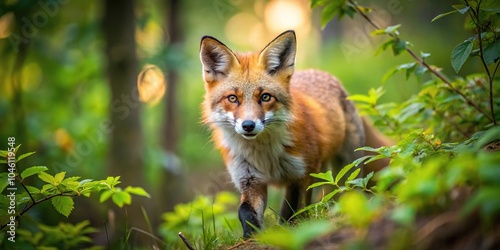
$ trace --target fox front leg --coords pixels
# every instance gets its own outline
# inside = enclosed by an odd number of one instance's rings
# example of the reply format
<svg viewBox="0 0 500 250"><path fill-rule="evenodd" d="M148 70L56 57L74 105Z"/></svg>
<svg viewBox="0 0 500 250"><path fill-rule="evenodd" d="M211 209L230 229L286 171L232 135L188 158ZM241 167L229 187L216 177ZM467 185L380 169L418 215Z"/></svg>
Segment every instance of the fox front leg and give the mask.
<svg viewBox="0 0 500 250"><path fill-rule="evenodd" d="M238 211L238 216L243 228L243 238L250 238L255 231L254 227L257 228L261 228L263 223L263 219L264 211L266 207L267 197L267 185L258 182L253 178L242 179L240 188L241 192L241 196L240 205Z"/></svg>
<svg viewBox="0 0 500 250"><path fill-rule="evenodd" d="M288 222L295 212L296 212L305 205L309 205L311 202L312 190L307 190L307 188L313 181L312 177L308 176L297 182L291 183L286 187L285 197L282 203L280 214L281 219L281 223Z"/></svg>

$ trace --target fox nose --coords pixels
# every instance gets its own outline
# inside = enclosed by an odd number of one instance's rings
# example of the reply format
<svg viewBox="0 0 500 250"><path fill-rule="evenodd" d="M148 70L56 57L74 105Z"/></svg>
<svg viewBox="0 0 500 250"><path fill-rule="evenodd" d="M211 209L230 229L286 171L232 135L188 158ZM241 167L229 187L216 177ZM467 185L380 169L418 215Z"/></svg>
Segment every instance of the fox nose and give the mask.
<svg viewBox="0 0 500 250"><path fill-rule="evenodd" d="M252 132L254 129L256 124L254 124L256 123L250 120L245 120L244 122L243 120L241 127L242 125L243 130L247 132Z"/></svg>

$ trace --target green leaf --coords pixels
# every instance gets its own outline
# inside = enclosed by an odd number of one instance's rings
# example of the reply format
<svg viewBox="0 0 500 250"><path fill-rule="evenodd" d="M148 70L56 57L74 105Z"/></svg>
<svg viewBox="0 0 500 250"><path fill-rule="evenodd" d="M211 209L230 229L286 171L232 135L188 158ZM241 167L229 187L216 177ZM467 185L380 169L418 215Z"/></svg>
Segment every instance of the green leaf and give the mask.
<svg viewBox="0 0 500 250"><path fill-rule="evenodd" d="M347 180L348 181L354 180L359 174L361 170L361 168L359 168L357 169L351 173Z"/></svg>
<svg viewBox="0 0 500 250"><path fill-rule="evenodd" d="M93 181L93 179L83 179L85 180L81 180L79 183L80 186L81 184L81 186L87 183L89 183Z"/></svg>
<svg viewBox="0 0 500 250"><path fill-rule="evenodd" d="M45 195L47 196L53 194L53 191L57 189L56 188L53 184L46 184L44 185L43 185L41 190L40 192Z"/></svg>
<svg viewBox="0 0 500 250"><path fill-rule="evenodd" d="M321 199L321 202L325 203L326 202L332 199L332 197L336 194L341 191L340 189L336 189L326 195Z"/></svg>
<svg viewBox="0 0 500 250"><path fill-rule="evenodd" d="M122 206L125 205L131 204L131 199L132 199L130 194L126 192L122 191L118 191L113 194L112 197L113 202L120 207L124 207Z"/></svg>
<svg viewBox="0 0 500 250"><path fill-rule="evenodd" d="M31 186L26 186L27 190L33 195L33 194L37 194L41 192L41 190L35 187Z"/></svg>
<svg viewBox="0 0 500 250"><path fill-rule="evenodd" d="M349 164L342 168L336 176L335 179L334 183L337 184L338 184L338 183L343 176L355 166L355 163L350 163L352 164Z"/></svg>
<svg viewBox="0 0 500 250"><path fill-rule="evenodd" d="M399 71L398 68L399 67L394 67L385 74L384 75L382 78L381 82L384 83L396 73Z"/></svg>
<svg viewBox="0 0 500 250"><path fill-rule="evenodd" d="M1 194L8 185L9 185L8 174L7 172L4 172L0 173L0 192Z"/></svg>
<svg viewBox="0 0 500 250"><path fill-rule="evenodd" d="M414 65L417 65L417 62L409 62L411 63L406 63L402 64L397 67L398 70L406 69L410 69L416 66Z"/></svg>
<svg viewBox="0 0 500 250"><path fill-rule="evenodd" d="M312 184L309 186L308 186L307 190L320 186L325 185L334 185L333 182L328 181L326 182L316 182Z"/></svg>
<svg viewBox="0 0 500 250"><path fill-rule="evenodd" d="M365 188L366 190L369 180L373 177L374 173L375 172L370 172L364 179L363 177L363 188Z"/></svg>
<svg viewBox="0 0 500 250"><path fill-rule="evenodd" d="M398 35L398 29L402 26L399 24L396 25L387 27L385 30L385 33L388 34L393 34Z"/></svg>
<svg viewBox="0 0 500 250"><path fill-rule="evenodd" d="M18 157L17 160L18 161L20 161L25 158L36 153L37 152L29 152L24 154L23 154Z"/></svg>
<svg viewBox="0 0 500 250"><path fill-rule="evenodd" d="M325 180L330 182L334 182L333 181L332 171L330 170L324 173L311 173L310 176L320 179Z"/></svg>
<svg viewBox="0 0 500 250"><path fill-rule="evenodd" d="M82 177L76 176L71 176L73 177L69 177L63 180L61 183L65 184L68 183L76 183L77 185L81 184L77 181Z"/></svg>
<svg viewBox="0 0 500 250"><path fill-rule="evenodd" d="M67 196L56 196L51 199L54 207L57 211L66 217L68 217L71 212L74 208L74 202L72 198Z"/></svg>
<svg viewBox="0 0 500 250"><path fill-rule="evenodd" d="M473 43L471 41L467 40L466 40L455 47L452 52L451 58L451 62L453 67L456 72L457 73L458 73L465 62L468 58L471 52L473 47Z"/></svg>
<svg viewBox="0 0 500 250"><path fill-rule="evenodd" d="M351 95L347 97L347 99L353 101L366 103L371 104L376 104L377 99L376 101L372 96L363 95L359 94L355 95Z"/></svg>
<svg viewBox="0 0 500 250"><path fill-rule="evenodd" d="M100 201L102 203L109 199L113 193L111 190L107 190L103 192L102 191L100 198L99 202Z"/></svg>
<svg viewBox="0 0 500 250"><path fill-rule="evenodd" d="M412 72L413 73L419 65L415 62L412 62L408 63L402 64L392 69L385 74L382 79L382 82L385 82L396 73L402 70L406 69L406 79L408 79Z"/></svg>
<svg viewBox="0 0 500 250"><path fill-rule="evenodd" d="M481 3L480 7L479 5L480 10L485 11L493 12L498 13L500 13L500 2L497 0L483 0Z"/></svg>
<svg viewBox="0 0 500 250"><path fill-rule="evenodd" d="M415 75L420 82L420 79L423 75L428 69L426 67L419 64L416 69L415 71Z"/></svg>
<svg viewBox="0 0 500 250"><path fill-rule="evenodd" d="M142 196L150 198L150 196L143 188L139 187L133 187L129 186L125 189L125 193L126 192L140 196Z"/></svg>
<svg viewBox="0 0 500 250"><path fill-rule="evenodd" d="M334 1L331 1L323 8L321 16L321 24L322 28L326 27L329 21L333 19L335 15L339 12L340 6L339 4Z"/></svg>
<svg viewBox="0 0 500 250"><path fill-rule="evenodd" d="M395 42L395 40L394 39L390 39L388 40L379 46L380 47L376 50L375 55L375 56L380 54L381 52L386 50L388 47L392 46Z"/></svg>
<svg viewBox="0 0 500 250"><path fill-rule="evenodd" d="M481 135L475 143L474 146L474 148L478 150L488 144L496 140L500 140L500 127L496 126L498 127L493 127Z"/></svg>
<svg viewBox="0 0 500 250"><path fill-rule="evenodd" d="M415 62L409 62L411 63L402 64L397 67L395 72L400 71L406 69L406 79L408 79L411 74L415 69L417 65L417 63Z"/></svg>
<svg viewBox="0 0 500 250"><path fill-rule="evenodd" d="M432 55L431 54L431 53L422 52L421 50L420 54L421 58L426 58Z"/></svg>
<svg viewBox="0 0 500 250"><path fill-rule="evenodd" d="M44 166L35 166L28 168L24 170L21 174L21 178L24 179L28 177L48 170L48 168Z"/></svg>
<svg viewBox="0 0 500 250"><path fill-rule="evenodd" d="M311 8L320 7L318 6L323 6L331 0L312 0L311 3Z"/></svg>
<svg viewBox="0 0 500 250"><path fill-rule="evenodd" d="M78 190L79 184L78 179L80 179L80 177L78 176L72 176L74 177L69 177L63 180L62 181L60 184L67 188L70 192L71 191L77 192Z"/></svg>
<svg viewBox="0 0 500 250"><path fill-rule="evenodd" d="M386 30L384 29L376 29L372 31L371 34L373 36L381 35L385 35L386 34Z"/></svg>
<svg viewBox="0 0 500 250"><path fill-rule="evenodd" d="M381 155L377 155L373 157L372 157L365 162L365 164L368 164L372 162L380 159L384 159L388 157L387 156L383 154L379 154Z"/></svg>
<svg viewBox="0 0 500 250"><path fill-rule="evenodd" d="M38 177L43 181L50 184L54 184L55 183L54 178L53 176L49 174L44 172L40 172L39 174L38 172Z"/></svg>
<svg viewBox="0 0 500 250"><path fill-rule="evenodd" d="M119 181L120 177L121 176L113 177L110 176L109 178L108 176L105 182L107 184L112 188L116 185L122 183Z"/></svg>
<svg viewBox="0 0 500 250"><path fill-rule="evenodd" d="M370 172L366 177L362 178L358 178L347 182L349 184L353 185L353 187L359 187L365 189L366 189L369 181L373 176L374 174L374 172Z"/></svg>
<svg viewBox="0 0 500 250"><path fill-rule="evenodd" d="M492 44L488 44L484 49L483 54L486 64L489 65L496 61L500 58L500 40L497 40L496 42Z"/></svg>
<svg viewBox="0 0 500 250"><path fill-rule="evenodd" d="M453 8L459 12L459 13L464 14L470 9L470 6L462 5L452 5Z"/></svg>
<svg viewBox="0 0 500 250"><path fill-rule="evenodd" d="M442 18L443 17L447 16L454 13L458 12L458 10L455 10L451 11L444 13L438 15L431 20L431 22L433 22L437 20Z"/></svg>
<svg viewBox="0 0 500 250"><path fill-rule="evenodd" d="M61 173L57 173L54 177L54 184L58 185L59 184L62 182L65 176L66 172L59 172Z"/></svg>
<svg viewBox="0 0 500 250"><path fill-rule="evenodd" d="M480 8L481 10L486 11L498 13L500 13L500 6L496 6L498 7L490 7Z"/></svg>
<svg viewBox="0 0 500 250"><path fill-rule="evenodd" d="M393 50L393 54L397 56L398 55L402 52L406 50L406 42L400 39L396 39L395 42L392 47Z"/></svg>
<svg viewBox="0 0 500 250"><path fill-rule="evenodd" d="M387 28L383 29L377 29L371 32L371 35L382 35L389 34L398 35L398 30L401 26L402 25L398 24L393 26L388 26Z"/></svg>

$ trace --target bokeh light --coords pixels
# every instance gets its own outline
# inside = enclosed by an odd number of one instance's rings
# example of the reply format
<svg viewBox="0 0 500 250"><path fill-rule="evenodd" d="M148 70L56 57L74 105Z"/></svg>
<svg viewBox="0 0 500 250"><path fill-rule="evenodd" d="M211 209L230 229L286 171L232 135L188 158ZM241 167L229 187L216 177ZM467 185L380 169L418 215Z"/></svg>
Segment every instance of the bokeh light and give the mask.
<svg viewBox="0 0 500 250"><path fill-rule="evenodd" d="M141 101L147 103L152 106L156 105L161 99L164 95L166 91L166 84L164 75L160 68L154 65L146 65L143 70L139 73L137 84L139 93L139 97Z"/></svg>
<svg viewBox="0 0 500 250"><path fill-rule="evenodd" d="M307 28L308 24L310 23L309 18L309 9L307 5L302 1L293 1L279 0L277 1L272 1L265 6L264 15L266 25L269 29L271 31L275 33L280 32L291 29L296 30Z"/></svg>
<svg viewBox="0 0 500 250"><path fill-rule="evenodd" d="M14 21L14 15L12 12L8 12L1 16L0 17L0 39L3 38L7 38L11 33L12 28Z"/></svg>

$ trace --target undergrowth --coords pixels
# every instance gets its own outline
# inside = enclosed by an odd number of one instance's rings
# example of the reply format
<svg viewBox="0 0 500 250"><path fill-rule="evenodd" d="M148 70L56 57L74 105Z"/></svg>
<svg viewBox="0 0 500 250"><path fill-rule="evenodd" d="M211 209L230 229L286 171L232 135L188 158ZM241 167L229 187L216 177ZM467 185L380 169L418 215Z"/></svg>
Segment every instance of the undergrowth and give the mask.
<svg viewBox="0 0 500 250"><path fill-rule="evenodd" d="M368 116L381 131L397 140L396 145L377 148L364 147L357 149L374 153L361 158L346 166L338 173L326 172L311 175L321 180L308 188L330 186L334 189L319 201L296 212L297 223L290 225L280 225L273 223L257 234L254 243L242 241L233 246L252 244L259 246L274 246L284 249L302 249L322 236L353 230L352 235L343 246L370 249L368 233L375 223L387 220L399 229L387 246L401 248L426 247L425 240L434 230L419 231L419 218L451 213L453 219L459 221L477 214L482 232L487 234L498 221L500 212L500 180L500 159L499 146L500 142L499 111L500 103L497 73L500 62L500 2L491 0L475 1L458 1L451 11L437 16L433 22L452 14L464 16L465 27L472 35L453 48L450 58L453 68L457 74L470 57L478 57L483 67L481 71L465 76L446 76L439 67L428 63L431 52L413 52L411 43L403 39L400 33L401 25L381 27L369 17L372 9L350 0L312 0L311 8L322 7L322 25L336 17L341 19L345 16L364 18L374 29L372 36L387 36L387 41L381 44L379 51L391 50L395 56L409 55L410 61L389 70L381 82L399 73L404 73L407 79L413 76L420 82L420 92L402 103L380 103L379 99L385 91L382 87L370 90L367 95L353 95L348 98L354 101L362 114ZM214 206L221 202L216 200L200 207L196 204L207 197L201 197L191 203L177 206L174 212L166 214L163 235L171 241L174 237L173 232L189 228L188 241L196 242L197 250L228 246L239 240L240 230L235 213L215 212ZM364 177L359 175L360 171L356 168L341 184L340 179L358 165L389 157L391 165L376 173L370 173ZM176 222L171 218L181 218L182 222ZM369 181L375 182L375 186L368 186ZM184 244L178 239L178 248ZM208 231L213 237L204 236Z"/></svg>

